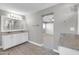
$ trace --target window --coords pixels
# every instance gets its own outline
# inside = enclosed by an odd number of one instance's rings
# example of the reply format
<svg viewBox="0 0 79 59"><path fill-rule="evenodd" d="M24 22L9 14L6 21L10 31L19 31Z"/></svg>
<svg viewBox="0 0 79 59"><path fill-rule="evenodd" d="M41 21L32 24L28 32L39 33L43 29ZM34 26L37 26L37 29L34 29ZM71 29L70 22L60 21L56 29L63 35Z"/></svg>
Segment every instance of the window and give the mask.
<svg viewBox="0 0 79 59"><path fill-rule="evenodd" d="M44 33L50 34L54 34L54 17L52 13L51 15L47 15L43 16L43 29Z"/></svg>
<svg viewBox="0 0 79 59"><path fill-rule="evenodd" d="M45 29L46 24L44 22L43 25L43 29Z"/></svg>

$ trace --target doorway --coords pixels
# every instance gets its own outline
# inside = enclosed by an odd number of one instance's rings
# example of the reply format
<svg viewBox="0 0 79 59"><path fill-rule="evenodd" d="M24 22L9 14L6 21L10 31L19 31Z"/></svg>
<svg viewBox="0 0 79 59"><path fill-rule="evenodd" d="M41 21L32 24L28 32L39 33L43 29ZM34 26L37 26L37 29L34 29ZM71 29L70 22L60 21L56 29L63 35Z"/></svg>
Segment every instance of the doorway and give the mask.
<svg viewBox="0 0 79 59"><path fill-rule="evenodd" d="M43 39L44 47L51 49L52 49L54 44L54 39L53 41L54 37L54 15L50 13L50 14L43 15L42 18L43 21L42 22L43 35Z"/></svg>

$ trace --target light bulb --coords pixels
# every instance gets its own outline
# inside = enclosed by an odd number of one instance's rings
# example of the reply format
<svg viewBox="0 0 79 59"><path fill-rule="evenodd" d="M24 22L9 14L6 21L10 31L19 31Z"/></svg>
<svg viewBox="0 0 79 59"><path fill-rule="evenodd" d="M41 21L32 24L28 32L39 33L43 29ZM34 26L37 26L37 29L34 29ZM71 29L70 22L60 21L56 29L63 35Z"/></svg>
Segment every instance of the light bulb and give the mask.
<svg viewBox="0 0 79 59"><path fill-rule="evenodd" d="M70 27L70 31L74 31L76 29L74 27Z"/></svg>

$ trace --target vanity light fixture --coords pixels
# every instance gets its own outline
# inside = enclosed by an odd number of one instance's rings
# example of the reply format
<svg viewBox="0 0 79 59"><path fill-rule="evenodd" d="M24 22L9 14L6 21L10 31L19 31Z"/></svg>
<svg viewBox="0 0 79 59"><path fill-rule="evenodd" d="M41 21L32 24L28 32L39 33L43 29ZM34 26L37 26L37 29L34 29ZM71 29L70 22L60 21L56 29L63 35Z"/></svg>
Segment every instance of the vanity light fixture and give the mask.
<svg viewBox="0 0 79 59"><path fill-rule="evenodd" d="M8 13L7 17L12 19L21 20L22 20L22 17L13 13L9 14Z"/></svg>

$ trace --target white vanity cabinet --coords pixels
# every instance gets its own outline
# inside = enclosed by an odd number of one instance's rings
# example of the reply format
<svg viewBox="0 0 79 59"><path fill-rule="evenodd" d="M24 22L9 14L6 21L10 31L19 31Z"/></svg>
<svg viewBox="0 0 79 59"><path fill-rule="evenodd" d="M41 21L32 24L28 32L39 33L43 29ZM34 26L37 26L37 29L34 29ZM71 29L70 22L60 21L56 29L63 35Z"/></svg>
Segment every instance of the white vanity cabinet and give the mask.
<svg viewBox="0 0 79 59"><path fill-rule="evenodd" d="M8 35L10 34L6 35L3 35L2 38L2 46L3 50L5 50L12 47L23 43L27 41L28 41L28 33L26 32L24 33L20 33L14 34Z"/></svg>
<svg viewBox="0 0 79 59"><path fill-rule="evenodd" d="M2 46L3 50L4 50L11 47L12 45L13 47L13 42L12 35L5 35L7 36L2 36Z"/></svg>

